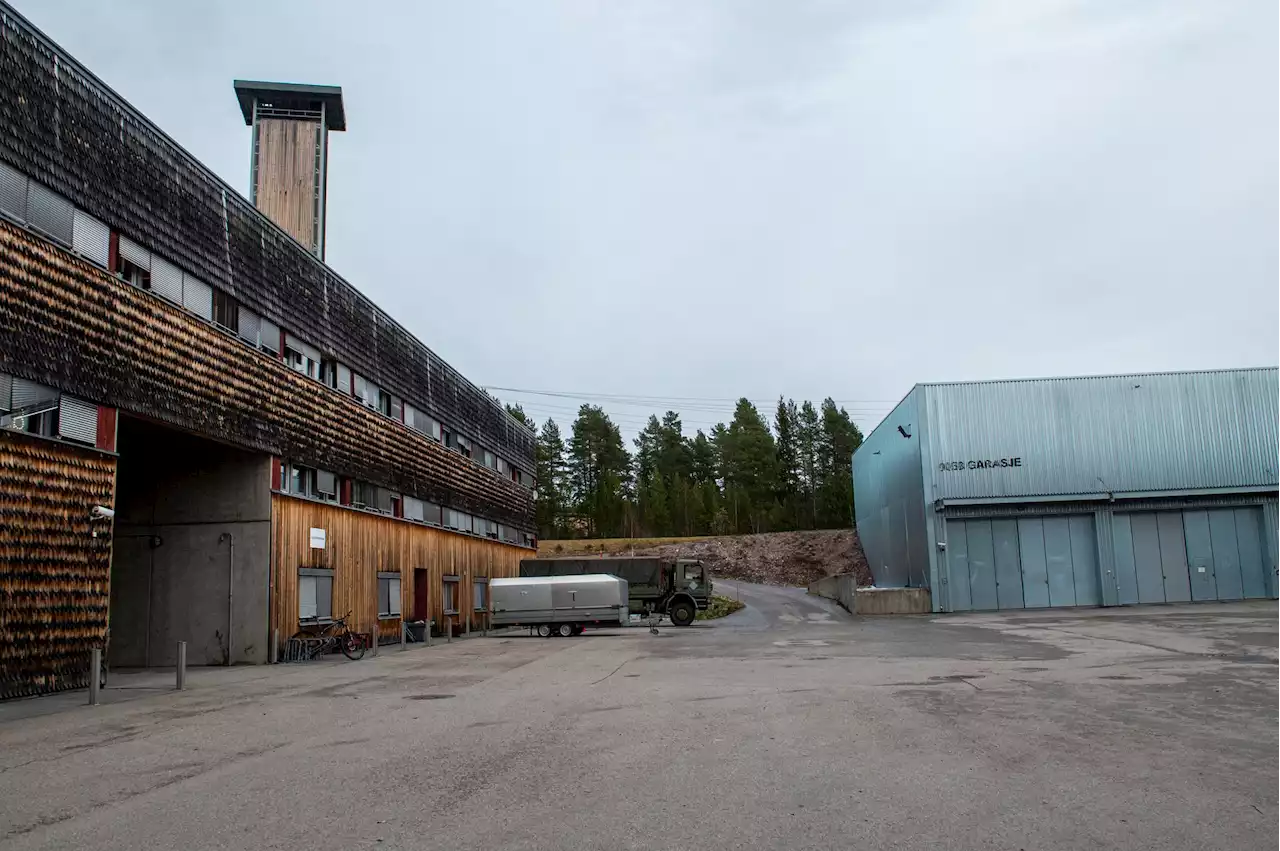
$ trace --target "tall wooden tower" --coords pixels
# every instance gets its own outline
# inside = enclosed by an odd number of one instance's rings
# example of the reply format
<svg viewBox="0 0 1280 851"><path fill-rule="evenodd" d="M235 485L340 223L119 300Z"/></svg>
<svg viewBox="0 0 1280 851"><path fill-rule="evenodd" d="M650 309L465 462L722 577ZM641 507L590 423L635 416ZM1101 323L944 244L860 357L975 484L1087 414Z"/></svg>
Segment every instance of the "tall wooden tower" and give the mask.
<svg viewBox="0 0 1280 851"><path fill-rule="evenodd" d="M256 207L320 258L324 259L328 131L346 131L341 87L236 80L234 86L246 124L252 126L251 165L251 199Z"/></svg>

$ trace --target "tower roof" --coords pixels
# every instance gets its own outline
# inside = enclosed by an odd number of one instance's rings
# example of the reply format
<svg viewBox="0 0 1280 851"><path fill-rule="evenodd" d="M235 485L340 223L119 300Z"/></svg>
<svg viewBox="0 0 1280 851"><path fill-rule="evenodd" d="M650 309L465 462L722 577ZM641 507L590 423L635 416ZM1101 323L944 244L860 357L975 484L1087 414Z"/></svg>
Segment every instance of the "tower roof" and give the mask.
<svg viewBox="0 0 1280 851"><path fill-rule="evenodd" d="M255 98L278 109L319 110L322 103L325 109L327 129L335 131L345 131L345 115L341 86L332 86L290 83L235 80L233 84L246 124L251 125L253 121L253 106Z"/></svg>

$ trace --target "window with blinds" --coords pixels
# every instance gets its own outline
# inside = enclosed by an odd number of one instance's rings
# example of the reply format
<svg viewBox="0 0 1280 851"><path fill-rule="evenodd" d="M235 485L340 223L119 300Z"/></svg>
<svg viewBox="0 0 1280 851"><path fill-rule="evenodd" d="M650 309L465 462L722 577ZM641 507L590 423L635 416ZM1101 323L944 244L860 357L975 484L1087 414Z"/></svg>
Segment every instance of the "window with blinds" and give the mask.
<svg viewBox="0 0 1280 851"><path fill-rule="evenodd" d="M65 439L92 445L96 443L98 422L98 406L67 396L63 396L60 401L58 421L59 435Z"/></svg>
<svg viewBox="0 0 1280 851"><path fill-rule="evenodd" d="M73 249L82 256L100 266L105 268L109 267L110 251L110 228L77 208L74 212L72 239Z"/></svg>

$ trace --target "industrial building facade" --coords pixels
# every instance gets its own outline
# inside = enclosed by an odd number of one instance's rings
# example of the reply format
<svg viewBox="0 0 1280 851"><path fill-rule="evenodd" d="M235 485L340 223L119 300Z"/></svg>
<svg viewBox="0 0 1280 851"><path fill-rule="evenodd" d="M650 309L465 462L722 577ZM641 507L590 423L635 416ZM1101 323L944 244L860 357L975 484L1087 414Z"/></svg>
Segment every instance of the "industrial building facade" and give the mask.
<svg viewBox="0 0 1280 851"><path fill-rule="evenodd" d="M877 586L930 588L934 612L1273 598L1277 596L1278 380L1276 368L1219 371L916 385L853 454L856 526Z"/></svg>
<svg viewBox="0 0 1280 851"><path fill-rule="evenodd" d="M264 663L301 624L349 615L355 629L398 640L404 617L467 628L479 622L489 577L518 575L518 561L534 547L533 433L324 264L323 208L328 129L346 129L338 88L237 83L254 124L253 204L234 191L8 6L0 2L0 517L0 698L86 685L89 649L103 645L111 667L173 664L176 640L187 641L192 664Z"/></svg>

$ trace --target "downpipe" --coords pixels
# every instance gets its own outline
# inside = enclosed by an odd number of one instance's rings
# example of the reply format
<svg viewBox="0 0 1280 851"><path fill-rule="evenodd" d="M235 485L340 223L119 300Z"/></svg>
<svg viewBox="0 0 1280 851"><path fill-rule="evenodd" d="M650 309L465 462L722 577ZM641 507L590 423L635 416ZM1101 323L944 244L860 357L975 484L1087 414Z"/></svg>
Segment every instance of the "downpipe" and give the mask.
<svg viewBox="0 0 1280 851"><path fill-rule="evenodd" d="M227 612L227 649L226 666L231 666L233 658L233 648L232 641L234 618L233 612L234 600L234 550L235 546L233 533L225 532L219 536L219 542L228 541L228 589Z"/></svg>

